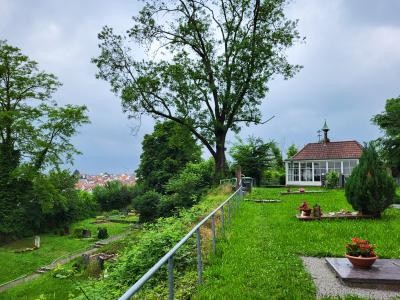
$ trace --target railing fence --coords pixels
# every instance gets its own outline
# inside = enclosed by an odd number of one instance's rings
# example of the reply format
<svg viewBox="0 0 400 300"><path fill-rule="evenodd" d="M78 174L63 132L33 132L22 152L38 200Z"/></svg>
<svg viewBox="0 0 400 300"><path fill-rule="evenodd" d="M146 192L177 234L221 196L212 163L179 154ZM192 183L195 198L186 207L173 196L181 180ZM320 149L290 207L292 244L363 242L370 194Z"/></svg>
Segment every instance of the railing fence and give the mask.
<svg viewBox="0 0 400 300"><path fill-rule="evenodd" d="M189 238L196 234L197 262L198 284L202 285L203 263L202 254L201 250L202 242L200 229L207 221L211 219L212 241L212 248L214 255L216 252L216 243L217 239L216 230L216 220L215 216L219 211L221 214L221 233L223 237L225 234L225 206L227 206L227 223L230 224L231 218L231 209L234 214L239 207L240 202L243 198L243 191L241 185L232 195L213 211L192 228L190 232L184 237L150 269L131 287L118 299L122 300L126 300L131 298L163 265L167 263L168 281L168 292L170 300L174 299L174 276L173 272L174 268L174 254Z"/></svg>

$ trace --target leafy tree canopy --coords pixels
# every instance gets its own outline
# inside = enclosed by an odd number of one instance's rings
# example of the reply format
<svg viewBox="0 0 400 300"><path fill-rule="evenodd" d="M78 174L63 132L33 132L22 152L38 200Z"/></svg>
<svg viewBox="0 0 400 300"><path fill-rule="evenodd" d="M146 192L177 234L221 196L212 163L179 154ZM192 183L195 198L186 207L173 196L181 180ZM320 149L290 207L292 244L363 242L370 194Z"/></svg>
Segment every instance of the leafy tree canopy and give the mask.
<svg viewBox="0 0 400 300"><path fill-rule="evenodd" d="M139 14L133 17L133 25L127 32L127 36L117 35L112 28L105 26L99 36L101 54L92 60L98 68L97 77L109 82L113 91L121 97L123 109L132 117L138 117L144 113L153 117L172 120L188 128L208 150L214 158L217 177L222 177L226 165L225 158L225 140L228 131L238 132L243 124L262 124L262 116L259 108L268 91L268 83L277 75L281 75L286 79L291 77L299 70L300 66L290 64L287 60L285 51L300 38L296 28L297 22L286 19L284 12L287 0L236 0L230 1L184 0L166 1L147 1ZM130 49L129 42L135 42L147 48L151 55L149 59L143 60Z"/></svg>
<svg viewBox="0 0 400 300"><path fill-rule="evenodd" d="M145 135L142 145L143 150L139 167L136 172L138 179L138 183L143 185L146 190L154 190L161 193L165 192L165 186L170 179L178 174L185 166L189 162L198 162L201 158L201 148L197 144L190 131L186 128L172 121L155 124L154 133Z"/></svg>
<svg viewBox="0 0 400 300"><path fill-rule="evenodd" d="M239 139L239 143L235 144L230 150L230 154L234 160L234 165L241 165L242 173L246 176L253 177L258 185L260 184L262 175L264 171L270 168L275 168L282 169L283 165L282 157L279 149L274 141L264 143L262 139L258 138L250 137L246 143Z"/></svg>
<svg viewBox="0 0 400 300"><path fill-rule="evenodd" d="M298 149L295 144L291 144L287 150L286 155L288 159L292 158L296 153L297 155Z"/></svg>
<svg viewBox="0 0 400 300"><path fill-rule="evenodd" d="M0 240L4 239L6 235L19 234L26 229L27 214L34 211L52 216L66 207L65 190L70 187L70 181L66 180L64 189L58 186L54 180L57 176L50 175L47 179L40 172L54 168L58 169L60 164L66 161L72 161L72 155L78 152L70 142L70 138L77 133L77 127L89 122L86 112L86 107L69 105L60 108L52 98L53 94L61 84L57 79L55 75L39 70L37 63L21 53L21 50L0 40ZM40 222L40 224L27 224L32 228L42 228L43 220L37 218L31 222ZM58 178L68 178L58 171ZM60 219L59 214L55 219Z"/></svg>
<svg viewBox="0 0 400 300"><path fill-rule="evenodd" d="M39 70L37 63L21 53L20 49L9 45L4 41L0 41L0 143L3 147L3 151L7 151L12 156L20 155L23 162L28 164L38 171L46 167L53 167L59 165L65 159L72 161L72 155L78 152L68 140L77 133L77 127L89 122L86 112L86 107L69 105L60 108L52 98L53 94L61 84L54 75Z"/></svg>
<svg viewBox="0 0 400 300"><path fill-rule="evenodd" d="M372 118L372 122L380 127L385 134L385 136L379 140L382 144L385 156L390 166L394 167L399 174L400 170L400 97L396 98L388 99L385 106L385 111L381 113L376 115Z"/></svg>

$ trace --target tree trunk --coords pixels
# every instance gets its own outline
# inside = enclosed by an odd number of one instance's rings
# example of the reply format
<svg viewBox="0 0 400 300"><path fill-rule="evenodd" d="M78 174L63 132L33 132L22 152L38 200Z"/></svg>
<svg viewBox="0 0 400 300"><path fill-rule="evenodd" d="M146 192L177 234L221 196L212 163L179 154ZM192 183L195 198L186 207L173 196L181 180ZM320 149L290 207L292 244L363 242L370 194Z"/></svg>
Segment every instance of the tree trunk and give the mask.
<svg viewBox="0 0 400 300"><path fill-rule="evenodd" d="M215 164L215 182L218 183L221 179L225 178L227 167L225 153L225 142L226 134L227 133L224 132L216 134L216 150L214 158Z"/></svg>

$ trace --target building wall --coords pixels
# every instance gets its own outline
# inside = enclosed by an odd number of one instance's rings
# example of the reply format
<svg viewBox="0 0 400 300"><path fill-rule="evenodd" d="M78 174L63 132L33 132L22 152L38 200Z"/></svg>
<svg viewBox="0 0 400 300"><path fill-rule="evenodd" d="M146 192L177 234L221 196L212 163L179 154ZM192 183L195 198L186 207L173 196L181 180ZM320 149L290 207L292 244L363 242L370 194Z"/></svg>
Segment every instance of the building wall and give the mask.
<svg viewBox="0 0 400 300"><path fill-rule="evenodd" d="M336 160L314 160L292 161L285 161L286 179L286 185L311 186L321 186L321 177L329 171L334 171L343 174L347 177L351 174L352 170L358 163L358 159L340 159Z"/></svg>

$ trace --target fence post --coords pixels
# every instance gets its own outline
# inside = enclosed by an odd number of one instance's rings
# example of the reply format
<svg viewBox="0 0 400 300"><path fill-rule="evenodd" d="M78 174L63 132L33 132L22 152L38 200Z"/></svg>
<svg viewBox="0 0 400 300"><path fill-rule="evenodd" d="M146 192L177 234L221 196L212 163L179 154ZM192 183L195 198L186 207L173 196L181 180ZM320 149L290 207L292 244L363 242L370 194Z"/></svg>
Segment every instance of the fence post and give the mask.
<svg viewBox="0 0 400 300"><path fill-rule="evenodd" d="M224 206L222 206L221 209L221 227L222 235L224 235Z"/></svg>
<svg viewBox="0 0 400 300"><path fill-rule="evenodd" d="M212 238L213 252L215 255L216 251L216 239L215 222L215 214L213 214L212 217Z"/></svg>
<svg viewBox="0 0 400 300"><path fill-rule="evenodd" d="M173 300L174 298L174 283L173 266L173 256L171 256L168 260L168 276L169 294L169 300Z"/></svg>
<svg viewBox="0 0 400 300"><path fill-rule="evenodd" d="M202 264L201 247L201 238L200 229L199 227L196 231L197 243L197 249L198 265L197 270L198 268L198 284L201 285L202 283L202 270L203 266Z"/></svg>
<svg viewBox="0 0 400 300"><path fill-rule="evenodd" d="M231 200L229 200L228 203L228 224L230 224L231 213L230 208L231 204Z"/></svg>

